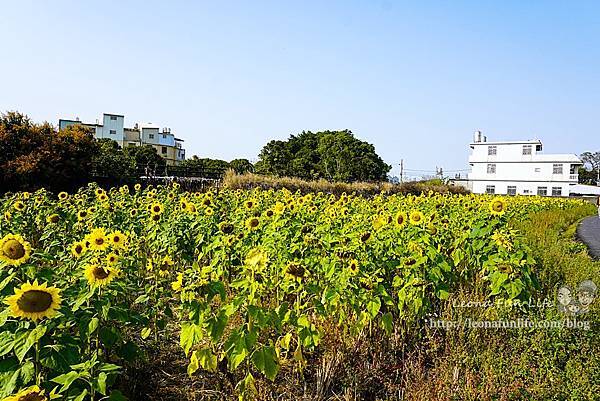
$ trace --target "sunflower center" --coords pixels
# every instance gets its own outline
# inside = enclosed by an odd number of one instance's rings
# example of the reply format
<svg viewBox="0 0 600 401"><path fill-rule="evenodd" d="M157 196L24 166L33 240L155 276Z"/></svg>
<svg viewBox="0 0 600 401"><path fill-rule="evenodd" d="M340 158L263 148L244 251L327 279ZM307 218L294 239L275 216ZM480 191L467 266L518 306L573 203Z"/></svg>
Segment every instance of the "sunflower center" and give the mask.
<svg viewBox="0 0 600 401"><path fill-rule="evenodd" d="M493 208L494 210L500 212L498 211L502 211L502 204L500 202L496 202L493 206Z"/></svg>
<svg viewBox="0 0 600 401"><path fill-rule="evenodd" d="M253 227L257 227L259 223L258 219L252 219L250 222L250 226Z"/></svg>
<svg viewBox="0 0 600 401"><path fill-rule="evenodd" d="M105 279L109 276L109 272L108 272L103 268L99 266L96 266L93 271L93 274L96 279L101 279L99 280Z"/></svg>
<svg viewBox="0 0 600 401"><path fill-rule="evenodd" d="M82 253L83 252L83 248L82 245L77 245L75 248L75 252L78 254Z"/></svg>
<svg viewBox="0 0 600 401"><path fill-rule="evenodd" d="M17 260L25 256L25 249L23 245L18 241L14 239L9 239L11 240L6 241L2 248L2 253L12 260Z"/></svg>
<svg viewBox="0 0 600 401"><path fill-rule="evenodd" d="M31 313L42 312L48 310L52 303L52 295L48 292L37 290L30 290L23 293L17 302L19 309L25 312Z"/></svg>
<svg viewBox="0 0 600 401"><path fill-rule="evenodd" d="M45 401L46 397L37 392L32 392L19 397L18 401Z"/></svg>
<svg viewBox="0 0 600 401"><path fill-rule="evenodd" d="M96 238L95 240L95 244L99 246L103 245L104 243L104 239L102 238Z"/></svg>
<svg viewBox="0 0 600 401"><path fill-rule="evenodd" d="M113 238L113 242L115 243L119 243L121 239L120 238L119 236L115 235Z"/></svg>
<svg viewBox="0 0 600 401"><path fill-rule="evenodd" d="M159 206L155 206L154 208L154 212L156 213L160 212L160 208Z"/></svg>

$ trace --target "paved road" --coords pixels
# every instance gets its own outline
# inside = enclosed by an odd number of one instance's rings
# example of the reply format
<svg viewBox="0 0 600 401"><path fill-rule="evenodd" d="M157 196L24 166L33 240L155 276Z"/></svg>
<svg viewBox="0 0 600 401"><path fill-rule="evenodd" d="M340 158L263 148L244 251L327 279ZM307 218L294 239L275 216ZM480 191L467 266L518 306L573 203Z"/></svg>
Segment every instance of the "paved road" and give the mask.
<svg viewBox="0 0 600 401"><path fill-rule="evenodd" d="M580 239L588 246L590 254L595 258L600 259L600 218L597 216L592 216L583 220L579 225L577 229L577 234Z"/></svg>

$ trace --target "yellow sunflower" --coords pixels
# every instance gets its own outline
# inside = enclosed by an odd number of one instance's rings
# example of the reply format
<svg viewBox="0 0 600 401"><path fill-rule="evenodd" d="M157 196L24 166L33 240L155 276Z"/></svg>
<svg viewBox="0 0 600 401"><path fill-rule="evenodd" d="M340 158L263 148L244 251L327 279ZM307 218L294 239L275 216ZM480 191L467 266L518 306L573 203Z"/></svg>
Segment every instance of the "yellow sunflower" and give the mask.
<svg viewBox="0 0 600 401"><path fill-rule="evenodd" d="M260 248L252 248L248 253L245 259L245 265L249 267L256 271L262 271L266 266L268 262L268 257L265 251Z"/></svg>
<svg viewBox="0 0 600 401"><path fill-rule="evenodd" d="M283 214L283 213L285 210L285 205L281 202L277 202L274 207L273 209L276 214L279 215Z"/></svg>
<svg viewBox="0 0 600 401"><path fill-rule="evenodd" d="M245 225L247 229L251 230L255 230L259 228L260 222L260 220L256 217L250 217L245 221Z"/></svg>
<svg viewBox="0 0 600 401"><path fill-rule="evenodd" d="M17 211L21 211L25 208L25 204L21 201L16 201L13 206Z"/></svg>
<svg viewBox="0 0 600 401"><path fill-rule="evenodd" d="M65 201L64 200L68 199L69 196L67 192L60 192L58 195L59 200Z"/></svg>
<svg viewBox="0 0 600 401"><path fill-rule="evenodd" d="M355 259L350 260L350 261L348 265L348 269L351 275L355 275L358 273L359 269L359 262Z"/></svg>
<svg viewBox="0 0 600 401"><path fill-rule="evenodd" d="M85 276L90 286L104 286L110 283L117 275L119 271L118 269L109 267L104 267L97 264L91 264L85 267Z"/></svg>
<svg viewBox="0 0 600 401"><path fill-rule="evenodd" d="M126 244L128 239L126 235L120 231L116 231L112 232L108 237L110 243L114 248L118 249L123 248Z"/></svg>
<svg viewBox="0 0 600 401"><path fill-rule="evenodd" d="M81 242L75 242L71 247L71 254L77 258L81 257L85 252L87 249L86 243L83 241L79 241Z"/></svg>
<svg viewBox="0 0 600 401"><path fill-rule="evenodd" d="M15 317L25 318L33 320L34 322L45 317L50 318L54 316L61 303L60 289L53 287L47 287L47 283L40 285L39 285L36 279L33 283L27 282L20 287L14 289L15 294L7 298L5 302L9 307L12 316Z"/></svg>
<svg viewBox="0 0 600 401"><path fill-rule="evenodd" d="M163 213L164 209L163 205L159 203L153 203L150 208L150 212L154 215L160 215Z"/></svg>
<svg viewBox="0 0 600 401"><path fill-rule="evenodd" d="M106 262L109 266L113 266L116 265L119 259L119 256L116 254L112 252L106 256Z"/></svg>
<svg viewBox="0 0 600 401"><path fill-rule="evenodd" d="M505 200L499 197L494 197L491 201L489 205L489 209L492 215L502 215L505 213L507 204Z"/></svg>
<svg viewBox="0 0 600 401"><path fill-rule="evenodd" d="M214 214L214 210L210 207L206 207L204 210L204 213L209 216L212 216Z"/></svg>
<svg viewBox="0 0 600 401"><path fill-rule="evenodd" d="M9 265L14 266L18 266L26 262L30 258L31 252L31 245L20 235L8 234L0 240L0 260L5 262Z"/></svg>
<svg viewBox="0 0 600 401"><path fill-rule="evenodd" d="M170 256L165 256L162 260L158 265L158 272L159 276L164 277L169 275L174 265L174 263Z"/></svg>
<svg viewBox="0 0 600 401"><path fill-rule="evenodd" d="M175 291L180 291L183 285L183 273L178 273L177 276L177 280L171 283L171 288Z"/></svg>
<svg viewBox="0 0 600 401"><path fill-rule="evenodd" d="M60 216L57 214L52 214L46 218L46 222L49 224L55 224L59 222L60 220Z"/></svg>
<svg viewBox="0 0 600 401"><path fill-rule="evenodd" d="M422 212L418 211L412 211L409 216L409 222L413 225L420 225L424 223L425 219L424 215Z"/></svg>
<svg viewBox="0 0 600 401"><path fill-rule="evenodd" d="M140 191L141 189L141 185L140 183L136 183L134 186L135 191Z"/></svg>
<svg viewBox="0 0 600 401"><path fill-rule="evenodd" d="M14 395L3 399L3 401L46 401L49 399L44 395L44 391L35 385L20 391Z"/></svg>
<svg viewBox="0 0 600 401"><path fill-rule="evenodd" d="M88 218L89 216L89 214L87 210L82 210L78 212L78 221L82 221Z"/></svg>
<svg viewBox="0 0 600 401"><path fill-rule="evenodd" d="M86 240L90 243L89 248L93 250L100 251L106 250L109 247L110 243L109 239L106 234L104 228L99 228L92 230L92 232L86 236Z"/></svg>
<svg viewBox="0 0 600 401"><path fill-rule="evenodd" d="M406 223L407 217L405 213L401 211L395 215L395 219L394 220L397 227L403 227Z"/></svg>

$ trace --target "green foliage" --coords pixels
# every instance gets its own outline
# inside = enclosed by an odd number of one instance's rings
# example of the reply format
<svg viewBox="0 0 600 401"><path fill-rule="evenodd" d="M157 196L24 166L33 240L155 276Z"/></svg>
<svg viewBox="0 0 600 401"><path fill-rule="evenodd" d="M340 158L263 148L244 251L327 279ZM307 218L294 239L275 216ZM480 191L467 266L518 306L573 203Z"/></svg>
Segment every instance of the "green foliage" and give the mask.
<svg viewBox="0 0 600 401"><path fill-rule="evenodd" d="M9 112L0 116L0 172L0 189L5 190L33 190L38 188L42 185L49 189L58 188L74 188L89 180L91 169L91 160L97 149L97 145L89 132L81 127L73 126L59 132L48 123L35 124L26 115L16 112Z"/></svg>
<svg viewBox="0 0 600 401"><path fill-rule="evenodd" d="M328 131L316 132L304 131L300 134L291 136L287 141L273 140L263 147L259 156L260 160L256 165L256 172L263 174L279 176L296 177L304 179L317 179L322 178L335 181L384 181L391 168L376 153L373 145L358 139L348 130Z"/></svg>

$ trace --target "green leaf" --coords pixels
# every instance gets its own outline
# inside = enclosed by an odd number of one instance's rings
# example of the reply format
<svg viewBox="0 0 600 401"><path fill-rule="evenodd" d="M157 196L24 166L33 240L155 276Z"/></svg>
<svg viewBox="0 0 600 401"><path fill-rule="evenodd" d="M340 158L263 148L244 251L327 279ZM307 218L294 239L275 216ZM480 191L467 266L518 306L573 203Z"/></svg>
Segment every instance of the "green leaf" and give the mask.
<svg viewBox="0 0 600 401"><path fill-rule="evenodd" d="M0 327L1 327L5 324L8 319L10 315L10 309L7 308L0 312Z"/></svg>
<svg viewBox="0 0 600 401"><path fill-rule="evenodd" d="M191 353L190 363L188 365L187 370L187 374L191 377L199 368L199 360L198 360L196 352Z"/></svg>
<svg viewBox="0 0 600 401"><path fill-rule="evenodd" d="M382 326L388 335L391 335L393 330L393 321L392 314L388 312L382 315L381 320Z"/></svg>
<svg viewBox="0 0 600 401"><path fill-rule="evenodd" d="M201 340L203 336L202 327L198 325L191 323L185 323L181 325L180 340L180 344L184 351L187 356L191 348Z"/></svg>
<svg viewBox="0 0 600 401"><path fill-rule="evenodd" d="M367 310L371 317L372 319L376 316L380 309L381 305L381 301L379 297L374 297L367 302Z"/></svg>
<svg viewBox="0 0 600 401"><path fill-rule="evenodd" d="M207 320L208 328L209 333L211 338L215 343L219 341L226 327L228 321L228 317L226 316L225 312L222 312L218 315L213 317Z"/></svg>
<svg viewBox="0 0 600 401"><path fill-rule="evenodd" d="M147 327L143 329L142 328L141 334L141 338L144 339L148 338L150 335L152 331L151 328Z"/></svg>
<svg viewBox="0 0 600 401"><path fill-rule="evenodd" d="M108 399L108 401L128 401L128 398L123 395L119 390L113 390L110 395Z"/></svg>
<svg viewBox="0 0 600 401"><path fill-rule="evenodd" d="M66 391L70 387L72 383L80 377L79 373L75 371L71 371L71 372L58 376L50 380L53 382L62 385L62 388L60 389L60 393L62 393Z"/></svg>
<svg viewBox="0 0 600 401"><path fill-rule="evenodd" d="M15 354L21 363L23 361L27 353L38 341L46 332L46 326L38 326L30 331L25 333L15 341L15 345L14 348Z"/></svg>
<svg viewBox="0 0 600 401"><path fill-rule="evenodd" d="M1 357L9 353L13 350L14 344L14 337L12 333L8 331L4 331L0 333L0 357Z"/></svg>
<svg viewBox="0 0 600 401"><path fill-rule="evenodd" d="M89 390L85 389L73 400L76 401L83 401L88 393L88 391Z"/></svg>
<svg viewBox="0 0 600 401"><path fill-rule="evenodd" d="M97 317L93 317L95 318L92 318L88 325L88 335L90 335L95 332L98 327L99 323L99 319Z"/></svg>
<svg viewBox="0 0 600 401"><path fill-rule="evenodd" d="M105 372L101 372L98 374L97 383L98 390L102 395L106 395L106 385L107 375Z"/></svg>
<svg viewBox="0 0 600 401"><path fill-rule="evenodd" d="M274 348L271 346L262 346L261 348L255 351L252 357L252 360L256 368L268 378L272 381L274 380L278 372L279 368L277 361L277 357Z"/></svg>
<svg viewBox="0 0 600 401"><path fill-rule="evenodd" d="M22 384L26 385L34 379L35 375L35 366L33 362L34 361L29 361L27 362L21 366L20 371L20 375Z"/></svg>

